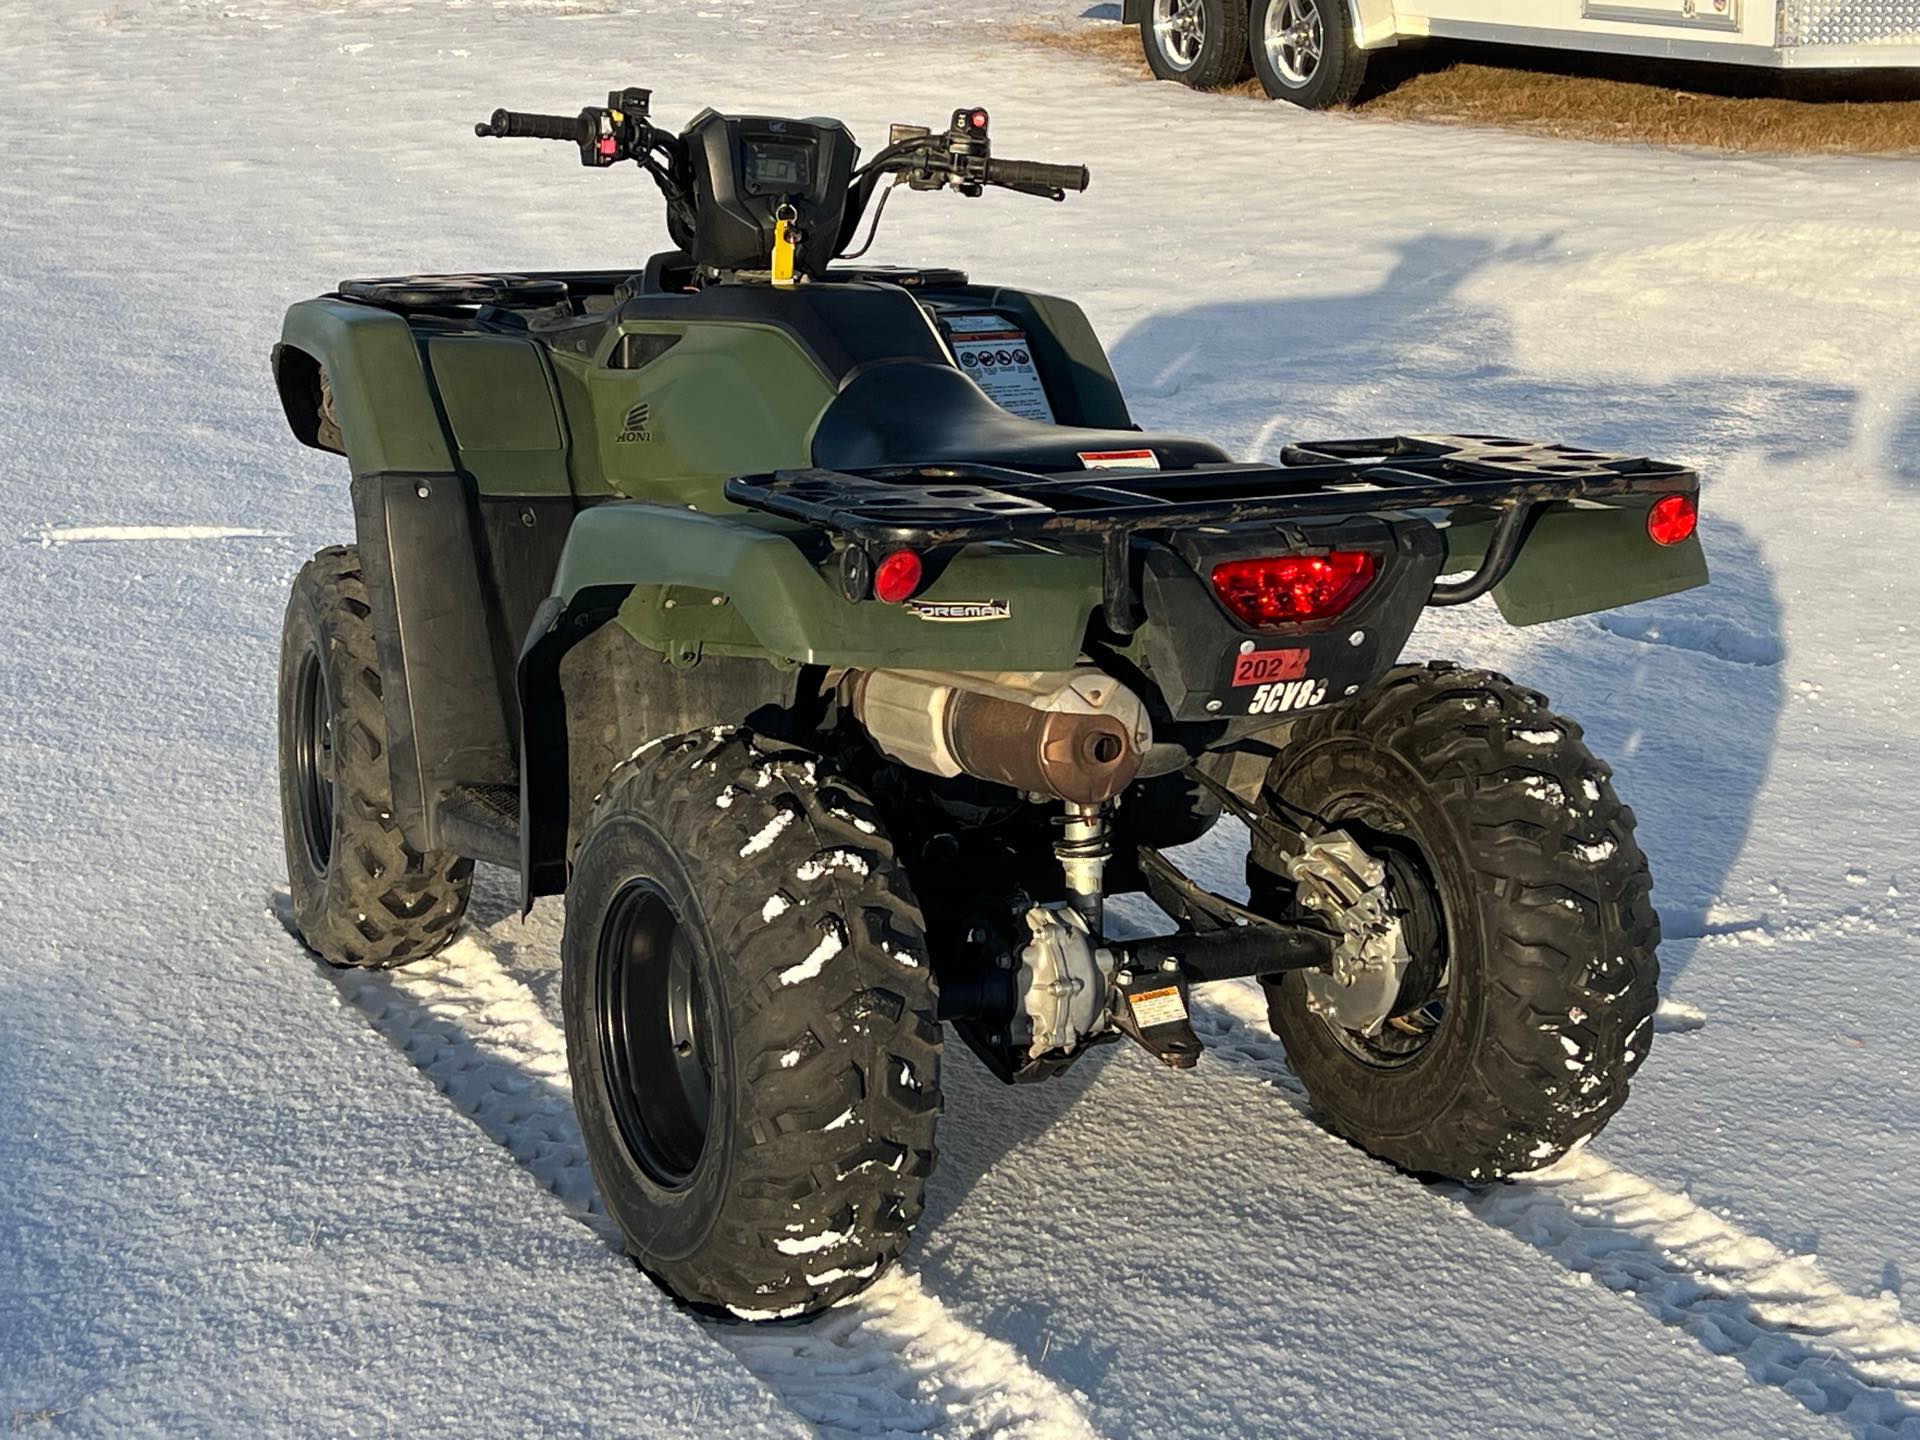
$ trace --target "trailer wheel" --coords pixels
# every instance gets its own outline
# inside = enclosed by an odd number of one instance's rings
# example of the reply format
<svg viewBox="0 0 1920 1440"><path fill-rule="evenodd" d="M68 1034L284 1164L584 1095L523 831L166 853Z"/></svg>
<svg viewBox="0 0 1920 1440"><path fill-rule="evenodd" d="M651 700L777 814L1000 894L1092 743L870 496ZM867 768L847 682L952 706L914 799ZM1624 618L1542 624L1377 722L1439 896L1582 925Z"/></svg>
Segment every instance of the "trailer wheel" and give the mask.
<svg viewBox="0 0 1920 1440"><path fill-rule="evenodd" d="M1647 863L1634 838L1634 820L1573 722L1548 710L1542 697L1493 674L1447 666L1403 666L1354 703L1306 714L1271 767L1262 799L1280 815L1307 811L1341 827L1385 866L1389 903L1400 916L1411 955L1393 1015L1371 1037L1315 1010L1301 972L1267 983L1271 1022L1316 1111L1336 1133L1409 1171L1483 1182L1548 1165L1599 1131L1626 1100L1629 1080L1648 1054L1657 995L1659 925ZM1248 878L1257 908L1290 919L1290 886L1254 854Z"/></svg>
<svg viewBox="0 0 1920 1440"><path fill-rule="evenodd" d="M1144 54L1150 68L1161 80L1174 80L1199 90L1221 89L1237 83L1248 74L1246 0L1152 0L1140 28Z"/></svg>
<svg viewBox="0 0 1920 1440"><path fill-rule="evenodd" d="M1312 110L1349 105L1364 81L1369 55L1359 47L1344 0L1254 0L1249 28L1252 67L1268 95Z"/></svg>
<svg viewBox="0 0 1920 1440"><path fill-rule="evenodd" d="M600 1195L638 1264L684 1302L747 1319L777 1319L821 1309L866 1287L901 1254L922 1206L940 1103L941 1030L919 909L874 807L820 756L741 731L718 730L658 741L616 769L599 797L578 851L566 899L562 1001L575 1104Z"/></svg>
<svg viewBox="0 0 1920 1440"><path fill-rule="evenodd" d="M394 821L382 685L369 601L356 547L338 546L320 550L296 576L285 613L279 676L279 769L284 838L294 925L309 947L337 967L383 968L426 957L452 941L468 903L474 862L450 851L418 851Z"/></svg>

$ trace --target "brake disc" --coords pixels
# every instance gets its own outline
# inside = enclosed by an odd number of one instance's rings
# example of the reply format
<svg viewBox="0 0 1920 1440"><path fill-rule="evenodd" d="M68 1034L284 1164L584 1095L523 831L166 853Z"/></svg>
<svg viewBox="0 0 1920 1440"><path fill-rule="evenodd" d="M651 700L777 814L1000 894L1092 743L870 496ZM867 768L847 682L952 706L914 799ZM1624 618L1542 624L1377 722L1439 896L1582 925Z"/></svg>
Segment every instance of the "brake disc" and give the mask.
<svg viewBox="0 0 1920 1440"><path fill-rule="evenodd" d="M1302 971L1309 1009L1344 1029L1372 1038L1398 1009L1403 978L1412 961L1401 920L1389 904L1384 863L1370 855L1344 831L1333 830L1309 840L1302 852L1286 861L1286 874L1296 884L1298 904L1330 921L1339 937L1329 970Z"/></svg>

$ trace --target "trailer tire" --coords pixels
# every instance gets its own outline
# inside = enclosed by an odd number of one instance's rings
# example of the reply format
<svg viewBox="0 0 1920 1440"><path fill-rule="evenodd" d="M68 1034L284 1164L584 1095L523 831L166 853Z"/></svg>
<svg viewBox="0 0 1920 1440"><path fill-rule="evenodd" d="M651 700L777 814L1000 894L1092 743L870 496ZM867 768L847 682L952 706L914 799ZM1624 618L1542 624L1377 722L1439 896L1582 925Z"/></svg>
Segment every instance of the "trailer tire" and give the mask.
<svg viewBox="0 0 1920 1440"><path fill-rule="evenodd" d="M696 1307L751 1320L780 1319L819 1310L863 1289L900 1256L922 1206L940 1107L941 1030L919 908L873 805L817 754L746 732L720 729L655 742L615 770L593 808L567 891L562 999L575 1105L601 1196L637 1263L673 1294Z"/></svg>
<svg viewBox="0 0 1920 1440"><path fill-rule="evenodd" d="M1350 105L1365 79L1369 53L1360 47L1344 0L1254 0L1249 25L1249 47L1253 71L1269 96L1309 109L1324 109Z"/></svg>
<svg viewBox="0 0 1920 1440"><path fill-rule="evenodd" d="M324 548L303 566L293 585L283 623L278 706L280 798L294 929L327 962L343 967L384 968L429 956L452 940L469 901L473 861L450 851L418 851L394 821L382 681L368 595L356 546Z"/></svg>
<svg viewBox="0 0 1920 1440"><path fill-rule="evenodd" d="M1279 814L1295 808L1339 825L1388 866L1390 898L1402 913L1415 958L1402 983L1403 1008L1372 1040L1312 1011L1299 972L1266 983L1271 1023L1314 1107L1333 1131L1408 1171L1480 1183L1549 1165L1598 1132L1627 1099L1630 1079L1647 1056L1657 995L1659 926L1647 863L1634 838L1634 820L1574 723L1547 710L1544 697L1487 672L1436 665L1399 667L1358 701L1304 715L1268 773L1261 803ZM1291 896L1257 846L1248 870L1256 907L1286 915Z"/></svg>
<svg viewBox="0 0 1920 1440"><path fill-rule="evenodd" d="M1197 90L1217 90L1237 84L1249 74L1247 47L1247 12L1245 0L1147 0L1145 17L1140 25L1142 48L1148 66L1159 79L1177 81Z"/></svg>

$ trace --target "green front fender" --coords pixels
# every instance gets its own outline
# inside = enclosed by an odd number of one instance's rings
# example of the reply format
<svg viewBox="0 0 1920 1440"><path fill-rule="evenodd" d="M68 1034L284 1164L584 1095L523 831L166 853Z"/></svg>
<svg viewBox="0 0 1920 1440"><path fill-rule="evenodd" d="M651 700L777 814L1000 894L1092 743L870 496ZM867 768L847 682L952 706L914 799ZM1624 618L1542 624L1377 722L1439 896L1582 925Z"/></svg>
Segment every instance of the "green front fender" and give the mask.
<svg viewBox="0 0 1920 1440"><path fill-rule="evenodd" d="M289 423L298 439L317 448L345 450L357 475L375 472L451 473L455 465L414 333L403 316L374 307L322 297L291 306L283 323L282 340L273 357L275 375ZM318 404L320 373L324 374L331 399L332 420L345 444L332 443Z"/></svg>
<svg viewBox="0 0 1920 1440"><path fill-rule="evenodd" d="M1070 668L1079 659L1089 618L1101 598L1099 557L997 543L969 546L941 568L917 599L928 602L1004 602L1005 618L969 621L928 620L907 607L847 600L839 591L835 564L813 565L777 523L634 502L595 505L574 521L552 591L564 608L582 591L632 587L617 619L637 639L679 665L693 663L704 653L765 658L774 662L843 666L908 665L918 669L1043 670Z"/></svg>

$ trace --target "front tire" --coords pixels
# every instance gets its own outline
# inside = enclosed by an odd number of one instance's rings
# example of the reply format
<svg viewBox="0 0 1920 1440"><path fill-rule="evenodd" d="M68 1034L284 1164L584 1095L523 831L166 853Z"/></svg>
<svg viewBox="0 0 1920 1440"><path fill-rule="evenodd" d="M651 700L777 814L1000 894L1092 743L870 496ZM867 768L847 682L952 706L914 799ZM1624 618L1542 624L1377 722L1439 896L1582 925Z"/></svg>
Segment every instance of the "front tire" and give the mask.
<svg viewBox="0 0 1920 1440"><path fill-rule="evenodd" d="M1255 0L1248 27L1253 70L1268 95L1310 109L1326 109L1351 104L1365 79L1369 54L1360 48L1343 0Z"/></svg>
<svg viewBox="0 0 1920 1440"><path fill-rule="evenodd" d="M1301 718L1269 772L1261 801L1276 815L1302 810L1336 824L1386 864L1390 902L1402 917L1414 959L1403 977L1399 1011L1373 1038L1342 1027L1310 1006L1306 978L1297 972L1267 984L1271 1022L1313 1105L1334 1132L1409 1171L1484 1182L1549 1165L1599 1131L1627 1099L1630 1079L1647 1055L1657 997L1659 927L1647 864L1634 839L1634 820L1573 722L1549 712L1542 697L1493 674L1448 666L1408 667L1392 671L1368 696ZM1289 911L1288 886L1255 852L1248 872L1255 905L1280 917Z"/></svg>
<svg viewBox="0 0 1920 1440"><path fill-rule="evenodd" d="M356 547L338 546L319 551L296 576L284 618L279 680L279 764L284 840L295 929L312 949L335 966L382 968L429 956L452 940L469 901L473 861L448 851L417 851L393 819L386 718L369 600Z"/></svg>
<svg viewBox="0 0 1920 1440"><path fill-rule="evenodd" d="M562 1001L576 1108L602 1198L639 1264L683 1301L750 1319L776 1319L816 1311L864 1288L900 1255L922 1207L940 1104L941 1037L920 912L874 807L819 756L749 734L721 730L656 742L614 771L587 824L567 894Z"/></svg>
<svg viewBox="0 0 1920 1440"><path fill-rule="evenodd" d="M1144 56L1152 72L1161 80L1173 80L1199 90L1221 89L1237 83L1248 75L1246 0L1152 0L1140 28Z"/></svg>

